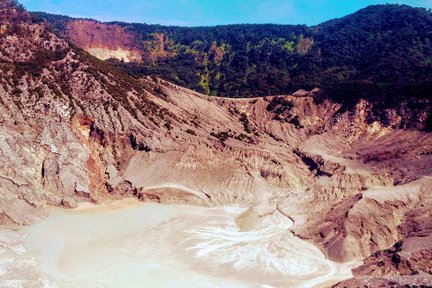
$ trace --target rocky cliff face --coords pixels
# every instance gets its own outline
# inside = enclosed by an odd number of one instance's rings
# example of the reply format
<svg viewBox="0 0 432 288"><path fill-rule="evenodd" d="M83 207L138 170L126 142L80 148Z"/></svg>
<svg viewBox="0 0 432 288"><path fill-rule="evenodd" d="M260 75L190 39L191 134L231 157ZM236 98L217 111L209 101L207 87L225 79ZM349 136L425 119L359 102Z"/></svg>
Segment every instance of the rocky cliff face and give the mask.
<svg viewBox="0 0 432 288"><path fill-rule="evenodd" d="M114 59L126 62L133 62L140 63L142 59L142 53L138 46L133 35L120 26L113 24L109 25L89 20L80 20L78 21L74 21L67 24L67 29L65 32L73 43L101 60Z"/></svg>
<svg viewBox="0 0 432 288"><path fill-rule="evenodd" d="M330 258L341 262L366 257L365 265L357 270L356 275L380 276L385 275L411 277L412 271L421 272L426 281L430 281L430 268L421 264L431 255L428 247L416 244L427 240L431 232L432 138L428 133L384 127L378 122L368 123L367 117L373 107L366 101L360 101L352 111L338 112L339 105L326 100L318 101L319 90L299 91L292 95L247 99L229 99L208 97L157 78L133 78L75 48L49 31L40 23L34 23L29 15L8 1L1 1L0 68L0 226L28 225L44 215L45 208L51 205L71 207L82 201L98 202L131 194L144 201L181 202L203 205L239 204L266 207L265 211L277 211L295 220L293 231L301 237L317 244ZM393 265L393 254L400 258L398 266ZM404 245L385 250L402 240ZM396 117L392 121L401 121Z"/></svg>
<svg viewBox="0 0 432 288"><path fill-rule="evenodd" d="M78 47L101 60L114 59L126 63L142 64L144 60L151 61L157 59L165 59L173 55L173 51L169 52L165 47L167 44L166 36L162 33L155 32L151 34L147 40L143 40L141 36L124 26L114 23L103 23L95 20L79 19L65 18L65 21L60 20L61 29L55 29L58 34L65 38ZM62 16L59 16L62 20Z"/></svg>

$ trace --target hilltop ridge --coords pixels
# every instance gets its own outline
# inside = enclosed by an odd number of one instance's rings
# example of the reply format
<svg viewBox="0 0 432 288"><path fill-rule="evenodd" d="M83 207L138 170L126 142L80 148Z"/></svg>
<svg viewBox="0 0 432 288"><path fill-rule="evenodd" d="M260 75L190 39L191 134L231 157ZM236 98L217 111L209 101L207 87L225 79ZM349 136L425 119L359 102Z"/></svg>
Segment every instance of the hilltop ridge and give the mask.
<svg viewBox="0 0 432 288"><path fill-rule="evenodd" d="M352 109L362 97L377 105L371 118L389 122L379 111L389 108L397 108L402 101L411 109L397 112L403 115L402 128L432 130L432 122L430 96L432 92L432 44L432 14L424 8L413 8L408 5L373 5L345 17L328 21L313 27L302 25L234 25L210 27L179 27L115 22L111 23L102 23L92 20L82 20L41 13L35 13L41 18L47 20L57 33L69 38L80 47L103 59L113 58L113 64L135 76L154 75L206 94L230 97L251 97L292 93L299 89L321 88L325 98L341 103L344 109ZM107 43L101 37L114 40Z"/></svg>

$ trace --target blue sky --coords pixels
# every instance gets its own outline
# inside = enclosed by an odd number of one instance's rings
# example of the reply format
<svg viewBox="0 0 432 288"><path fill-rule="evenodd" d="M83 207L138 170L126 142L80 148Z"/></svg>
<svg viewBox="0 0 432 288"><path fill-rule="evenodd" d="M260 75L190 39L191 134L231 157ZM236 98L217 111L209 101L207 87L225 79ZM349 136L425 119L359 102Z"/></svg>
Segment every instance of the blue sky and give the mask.
<svg viewBox="0 0 432 288"><path fill-rule="evenodd" d="M91 18L103 21L117 21L134 22L169 25L192 26L203 26L223 24L248 23L308 24L314 25L330 19L344 16L369 5L391 3L406 4L418 7L432 8L432 0L337 0L19 0L29 11L41 11L78 17Z"/></svg>

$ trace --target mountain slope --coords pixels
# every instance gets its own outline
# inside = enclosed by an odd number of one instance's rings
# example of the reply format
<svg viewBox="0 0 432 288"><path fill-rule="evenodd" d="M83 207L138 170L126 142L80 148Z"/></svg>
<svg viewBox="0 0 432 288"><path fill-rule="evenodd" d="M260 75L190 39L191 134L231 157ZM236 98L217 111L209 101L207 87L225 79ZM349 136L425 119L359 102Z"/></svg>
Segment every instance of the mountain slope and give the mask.
<svg viewBox="0 0 432 288"><path fill-rule="evenodd" d="M41 13L36 14L51 23L57 32L68 37L79 46L103 59L112 57L129 63L113 62L118 66L135 75L157 75L165 79L207 94L235 97L261 96L291 93L301 88L321 87L326 97L343 104L343 109L352 109L362 97L377 105L372 117L388 124L388 118L379 112L387 108L397 108L402 101L406 103L404 111L397 112L405 118L400 124L402 128L431 129L432 122L430 96L432 92L432 44L432 16L426 9L414 8L404 5L378 5L368 7L346 17L326 22L315 27L284 25L235 25L191 28L183 27L168 27L156 25L117 23L101 23L91 20L82 20Z"/></svg>
<svg viewBox="0 0 432 288"><path fill-rule="evenodd" d="M367 118L374 106L364 99L348 111L340 111L341 104L322 97L318 88L310 91L300 90L290 95L254 98L232 99L206 96L155 77L135 78L112 66L93 57L57 36L12 1L2 1L0 19L2 29L0 38L0 225L4 227L31 224L44 215L47 206L74 207L77 202L101 202L126 196L133 196L144 201L177 202L204 205L238 204L253 207L250 212L257 225L275 213L280 213L294 220L293 233L316 244L329 258L342 262L365 258L373 266L373 253L387 249L405 238L430 236L432 156L432 139L427 132L399 130L400 118L394 110L386 110L393 125L387 127L376 121L370 123ZM408 281L432 282L430 275L406 276L406 270L396 269L383 271L384 278L390 272L408 277ZM423 259L421 254L412 253L411 262ZM413 268L418 274L428 270L420 265ZM380 272L369 273L362 268L359 273L375 276ZM8 273L0 275L0 280L8 277Z"/></svg>

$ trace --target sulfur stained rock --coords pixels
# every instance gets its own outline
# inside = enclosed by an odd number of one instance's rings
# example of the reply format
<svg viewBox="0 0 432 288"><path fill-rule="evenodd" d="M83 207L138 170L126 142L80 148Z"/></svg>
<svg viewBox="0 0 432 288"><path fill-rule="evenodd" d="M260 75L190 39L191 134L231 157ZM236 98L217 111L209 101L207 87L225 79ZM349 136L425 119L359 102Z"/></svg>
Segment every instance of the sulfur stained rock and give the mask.
<svg viewBox="0 0 432 288"><path fill-rule="evenodd" d="M76 208L77 206L77 202L72 198L63 198L61 202L62 206L64 206L66 208Z"/></svg>

